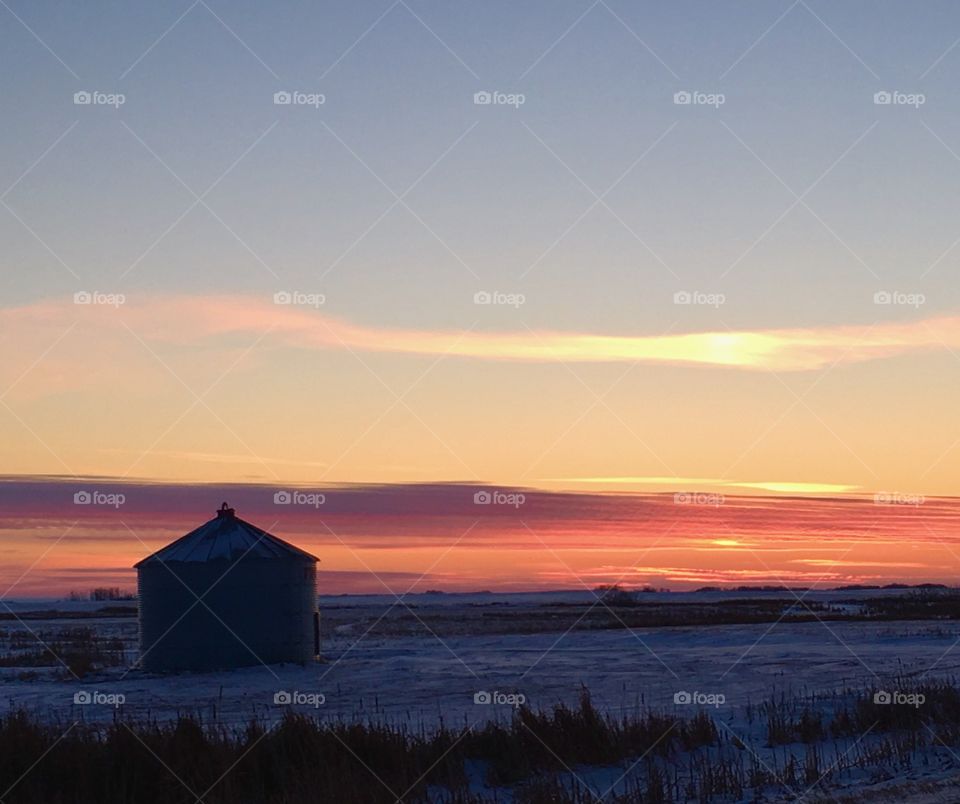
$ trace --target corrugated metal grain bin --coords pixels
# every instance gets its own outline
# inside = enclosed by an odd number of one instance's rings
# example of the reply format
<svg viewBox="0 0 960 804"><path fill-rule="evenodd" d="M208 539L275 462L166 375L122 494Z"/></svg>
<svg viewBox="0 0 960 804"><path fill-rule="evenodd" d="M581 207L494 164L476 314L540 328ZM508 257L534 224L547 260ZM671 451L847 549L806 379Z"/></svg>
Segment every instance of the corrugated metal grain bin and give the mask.
<svg viewBox="0 0 960 804"><path fill-rule="evenodd" d="M212 520L134 565L138 571L141 668L154 672L219 669L284 662L306 663L317 656L315 621L317 616L316 577L317 558L241 519L225 503Z"/></svg>

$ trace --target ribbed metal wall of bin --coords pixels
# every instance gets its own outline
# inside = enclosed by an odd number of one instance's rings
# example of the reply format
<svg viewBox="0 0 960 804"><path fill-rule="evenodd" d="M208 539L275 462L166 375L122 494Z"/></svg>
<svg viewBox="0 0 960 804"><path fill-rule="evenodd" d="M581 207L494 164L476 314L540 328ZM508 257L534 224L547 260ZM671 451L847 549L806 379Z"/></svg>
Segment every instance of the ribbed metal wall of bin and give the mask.
<svg viewBox="0 0 960 804"><path fill-rule="evenodd" d="M224 504L216 518L138 563L139 614L141 655L139 667L152 672L219 669L284 662L305 663L315 658L316 558L255 526L240 519Z"/></svg>

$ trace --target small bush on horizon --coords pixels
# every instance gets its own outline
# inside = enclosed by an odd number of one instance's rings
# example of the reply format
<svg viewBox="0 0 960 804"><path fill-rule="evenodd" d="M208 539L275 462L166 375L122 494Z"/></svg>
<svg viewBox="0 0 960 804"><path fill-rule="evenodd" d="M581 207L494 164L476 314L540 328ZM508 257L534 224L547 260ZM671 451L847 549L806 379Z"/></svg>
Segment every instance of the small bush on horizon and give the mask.
<svg viewBox="0 0 960 804"><path fill-rule="evenodd" d="M598 585L593 591L601 602L610 606L631 606L637 604L637 592L626 589L619 584Z"/></svg>

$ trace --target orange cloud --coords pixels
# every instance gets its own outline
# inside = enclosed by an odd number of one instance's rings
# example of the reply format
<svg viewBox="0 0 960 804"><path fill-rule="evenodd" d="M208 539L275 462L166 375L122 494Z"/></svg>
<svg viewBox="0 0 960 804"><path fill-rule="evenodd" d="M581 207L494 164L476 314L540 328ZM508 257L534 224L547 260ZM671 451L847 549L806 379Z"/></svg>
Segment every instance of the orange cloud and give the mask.
<svg viewBox="0 0 960 804"><path fill-rule="evenodd" d="M222 339L233 334L262 339L264 343L303 349L344 350L431 356L440 355L495 361L631 362L782 371L816 370L834 363L852 363L944 348L960 349L960 317L952 316L870 326L822 326L809 328L651 335L606 335L559 331L461 332L446 330L389 329L351 323L306 306L275 304L272 297L156 295L139 297L131 293L121 306L73 304L72 299L50 300L0 311L0 344L18 344L14 352L23 356L23 369L73 321L77 324L70 341L89 337L97 348L118 350L117 341L164 342L227 348ZM123 339L96 338L96 333L123 333ZM18 375L14 367L10 382Z"/></svg>
<svg viewBox="0 0 960 804"><path fill-rule="evenodd" d="M595 477L570 477L544 478L540 482L597 485L606 487L627 486L668 486L674 489L682 489L712 487L759 490L781 494L839 494L857 491L860 487L855 485L817 482L783 481L736 481L719 478L648 476L599 476Z"/></svg>

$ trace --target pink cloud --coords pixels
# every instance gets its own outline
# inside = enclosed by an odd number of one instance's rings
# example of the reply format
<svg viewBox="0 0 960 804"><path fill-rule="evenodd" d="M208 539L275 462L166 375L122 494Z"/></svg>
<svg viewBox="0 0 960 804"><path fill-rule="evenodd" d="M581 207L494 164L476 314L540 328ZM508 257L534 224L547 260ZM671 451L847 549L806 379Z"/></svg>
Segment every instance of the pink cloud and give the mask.
<svg viewBox="0 0 960 804"><path fill-rule="evenodd" d="M441 355L490 361L563 362L631 362L782 371L817 370L833 363L851 363L947 348L960 350L960 317L947 316L903 322L885 322L870 326L823 326L787 329L697 332L662 335L603 335L581 332L535 331L491 332L379 328L350 322L309 307L275 304L271 297L243 296L130 295L121 306L73 304L72 299L50 300L0 310L0 343L11 356L0 378L8 385L18 380L33 394L114 381L123 376L147 382L158 370L148 351L165 345L191 347L183 358L190 361L189 370L207 374L257 341L264 347L389 353L429 356Z"/></svg>

